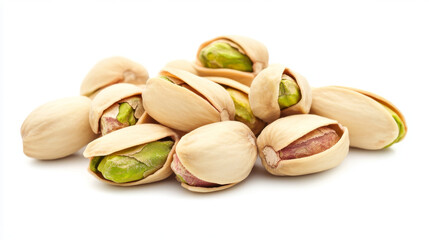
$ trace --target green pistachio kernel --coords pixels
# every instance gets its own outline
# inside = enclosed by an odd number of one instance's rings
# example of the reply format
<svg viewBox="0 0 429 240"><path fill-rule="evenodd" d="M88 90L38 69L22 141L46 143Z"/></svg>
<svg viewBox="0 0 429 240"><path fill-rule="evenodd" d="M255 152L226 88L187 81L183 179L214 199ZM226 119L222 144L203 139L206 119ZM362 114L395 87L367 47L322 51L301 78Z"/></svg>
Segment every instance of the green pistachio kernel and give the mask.
<svg viewBox="0 0 429 240"><path fill-rule="evenodd" d="M103 158L104 157L96 156L98 157L94 157L91 159L90 166L90 170L93 172L97 172L97 168Z"/></svg>
<svg viewBox="0 0 429 240"><path fill-rule="evenodd" d="M106 156L99 162L97 169L103 176L104 178L117 183L122 183L140 180L155 172L163 166L174 143L173 141L156 141L140 146L135 147Z"/></svg>
<svg viewBox="0 0 429 240"><path fill-rule="evenodd" d="M291 106L297 103L301 98L300 90L298 86L294 80L290 77L286 75L283 75L280 83L279 92L278 103L280 107L280 109L283 109Z"/></svg>
<svg viewBox="0 0 429 240"><path fill-rule="evenodd" d="M227 43L223 42L213 42L201 50L199 55L199 59L202 64L208 68L223 68L234 69L239 71L252 72L253 70L253 64L249 57Z"/></svg>
<svg viewBox="0 0 429 240"><path fill-rule="evenodd" d="M402 139L405 135L405 126L403 122L396 112L395 112L387 106L383 105L388 111L391 114L398 126L399 131L398 136L393 142L386 146L385 147L385 148L389 147L395 143L396 143L402 140Z"/></svg>
<svg viewBox="0 0 429 240"><path fill-rule="evenodd" d="M169 77L165 76L160 76L158 77L164 80L166 80L172 83L174 83Z"/></svg>
<svg viewBox="0 0 429 240"><path fill-rule="evenodd" d="M118 121L124 124L128 123L129 125L129 126L137 124L136 123L136 119L134 116L134 110L131 106L131 105L125 102L124 103L120 103L119 110L119 112L116 118Z"/></svg>

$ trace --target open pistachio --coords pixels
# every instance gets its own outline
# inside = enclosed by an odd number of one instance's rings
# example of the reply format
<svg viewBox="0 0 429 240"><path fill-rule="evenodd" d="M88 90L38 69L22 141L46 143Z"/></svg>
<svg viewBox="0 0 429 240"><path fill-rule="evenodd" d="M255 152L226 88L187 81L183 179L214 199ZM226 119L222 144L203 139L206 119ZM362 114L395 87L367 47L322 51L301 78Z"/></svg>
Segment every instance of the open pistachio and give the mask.
<svg viewBox="0 0 429 240"><path fill-rule="evenodd" d="M308 113L310 110L312 100L311 93L311 89L306 79L299 74L279 64L273 64L260 72L255 78L250 87L249 99L251 108L256 117L257 117L268 123L272 122L281 117L296 114Z"/></svg>
<svg viewBox="0 0 429 240"><path fill-rule="evenodd" d="M341 163L348 153L349 147L349 138L347 129L334 120L310 114L299 114L281 118L268 125L261 133L257 139L257 143L260 157L263 165L268 172L274 175L285 176L294 176L308 174L327 170L337 166Z"/></svg>
<svg viewBox="0 0 429 240"><path fill-rule="evenodd" d="M268 52L265 46L261 43L251 38L240 36L229 36L221 36L210 40L202 44L199 48L197 54L197 59L194 67L199 76L217 76L230 78L243 84L249 86L256 75L268 65Z"/></svg>
<svg viewBox="0 0 429 240"><path fill-rule="evenodd" d="M171 68L166 68L160 72L160 77L152 78L148 80L143 96L143 105L148 114L155 120L164 125L181 131L188 132L198 127L211 123L233 119L235 111L234 104L226 90L220 85L182 70Z"/></svg>
<svg viewBox="0 0 429 240"><path fill-rule="evenodd" d="M256 117L254 115L250 107L250 103L248 99L249 87L230 79L221 77L205 77L208 79L217 83L226 88L232 99L234 103L235 109L235 120L241 122L245 124L252 130L255 135L258 135L266 125L263 121Z"/></svg>
<svg viewBox="0 0 429 240"><path fill-rule="evenodd" d="M407 126L404 118L400 111L391 103L385 99L372 93L357 89L337 86L313 88L313 104L311 108L311 113L331 118L336 120L348 128L350 133L350 146L359 148L373 150L383 149L403 139L407 131Z"/></svg>
<svg viewBox="0 0 429 240"><path fill-rule="evenodd" d="M210 44L202 49L201 50L199 55L199 59L201 63L204 67L211 68L225 68L232 69L240 71L251 72L253 71L252 62L247 55L243 54L236 48L230 45L229 43L221 41L215 41Z"/></svg>
<svg viewBox="0 0 429 240"><path fill-rule="evenodd" d="M129 186L143 184L162 180L168 177L172 173L170 166L175 149L175 146L179 138L177 134L168 128L158 124L147 124L135 125L121 129L106 135L95 140L88 145L84 152L84 156L90 159L89 172L94 175L97 179L110 184L122 186Z"/></svg>
<svg viewBox="0 0 429 240"><path fill-rule="evenodd" d="M142 100L142 89L134 85L125 83L120 83L108 87L104 89L93 99L89 115L91 127L94 133L100 133L104 135L119 129L140 123L147 122L153 122L144 110Z"/></svg>
<svg viewBox="0 0 429 240"><path fill-rule="evenodd" d="M56 159L68 156L74 153L94 139L97 136L91 130L88 118L91 102L89 98L81 96L65 98L49 102L39 107L30 113L23 123L21 129L21 133L23 144L23 150L26 155L33 158L45 160Z"/></svg>
<svg viewBox="0 0 429 240"><path fill-rule="evenodd" d="M99 91L106 87L114 84L123 82L132 84L137 85L141 85L145 84L148 78L148 73L146 69L141 65L133 61L123 57L116 56L104 59L97 63L88 73L84 79L81 85L80 91L80 95L87 96L93 98L97 95Z"/></svg>
<svg viewBox="0 0 429 240"><path fill-rule="evenodd" d="M245 179L249 174L253 167L257 157L257 152L254 135L246 125L240 122L234 121L226 121L206 125L198 128L182 137L177 145L176 152L171 168L175 172L177 179L181 182L181 186L191 191L198 192L210 192L222 190L231 187Z"/></svg>

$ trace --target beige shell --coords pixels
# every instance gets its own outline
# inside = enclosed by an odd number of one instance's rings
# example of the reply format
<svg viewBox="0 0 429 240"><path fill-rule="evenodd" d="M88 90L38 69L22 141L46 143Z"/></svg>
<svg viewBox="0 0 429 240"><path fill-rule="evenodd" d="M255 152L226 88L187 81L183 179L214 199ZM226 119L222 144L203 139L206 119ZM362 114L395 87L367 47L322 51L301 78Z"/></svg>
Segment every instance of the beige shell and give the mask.
<svg viewBox="0 0 429 240"><path fill-rule="evenodd" d="M115 131L97 139L88 144L83 154L87 158L91 159L98 156L106 156L116 152L136 146L155 141L168 137L170 137L175 142L171 150L163 167L154 173L141 180L124 183L116 183L106 179L100 174L94 173L88 167L88 171L98 179L106 183L119 186L131 186L144 184L162 180L170 176L172 172L170 166L177 142L178 142L179 137L173 130L158 124L138 124Z"/></svg>
<svg viewBox="0 0 429 240"><path fill-rule="evenodd" d="M102 115L104 111L117 102L123 99L134 96L141 96L143 89L139 87L132 84L124 83L118 83L105 88L101 91L94 98L92 102L89 114L89 118L92 131L97 134L100 132L99 127L99 122ZM144 112L142 116L138 120L137 124L144 123L152 123L153 121L148 114Z"/></svg>
<svg viewBox="0 0 429 240"><path fill-rule="evenodd" d="M398 114L404 124L406 133L407 128L405 120L400 111L391 103L385 99L372 93L357 89L337 86L328 86L330 87L313 88L313 102L311 112L312 113L334 119L349 129L350 135L350 146L355 147L372 150L381 149L393 142L398 137L399 131L398 126L391 114L381 105L384 104Z"/></svg>
<svg viewBox="0 0 429 240"><path fill-rule="evenodd" d="M195 70L194 65L193 63L187 60L183 60L179 59L181 60L174 60L167 63L163 68L163 69L167 68L174 68L186 71L191 73L195 75L197 75L197 71Z"/></svg>
<svg viewBox="0 0 429 240"><path fill-rule="evenodd" d="M267 48L260 42L250 38L242 36L230 35L228 36L220 36L205 42L200 46L197 52L195 66L194 64L195 69L200 76L217 76L229 78L237 81L245 85L249 86L254 78L260 71L268 66L268 61L269 57ZM205 47L213 42L218 40L222 40L228 42L233 46L238 48L241 52L247 55L253 63L253 72L245 72L232 69L223 68L213 69L204 67L199 60L198 56L201 50Z"/></svg>
<svg viewBox="0 0 429 240"><path fill-rule="evenodd" d="M341 163L348 153L349 149L349 137L347 128L341 126L337 121L311 114L299 114L278 119L269 125L262 131L257 140L258 149L260 158L263 165L267 171L274 175L283 176L294 176L308 174L327 170L336 167ZM340 137L340 139L334 146L322 152L306 157L288 160L281 160L275 169L267 164L266 155L270 157L276 157L275 153L284 148L296 140L308 133L322 126L329 126L335 130ZM273 151L267 151L271 148Z"/></svg>
<svg viewBox="0 0 429 240"><path fill-rule="evenodd" d="M282 117L295 114L309 113L312 101L311 87L305 78L301 75L279 64L273 64L268 67L259 73L254 80L250 88L249 99L252 110L255 116L268 123L270 123L279 118ZM279 87L283 73L293 78L296 82L300 89L301 95L301 100L293 106L281 110L278 101Z"/></svg>
<svg viewBox="0 0 429 240"><path fill-rule="evenodd" d="M223 185L218 187L210 187L212 188L190 186L185 183L181 183L183 187L191 191L198 192L210 192L222 190L230 187L244 180L250 173L253 167L257 157L257 151L254 134L251 131L245 124L235 121L227 121L210 124L200 127L182 137L177 146L176 153L182 164L191 174L204 181Z"/></svg>
<svg viewBox="0 0 429 240"><path fill-rule="evenodd" d="M116 56L104 59L97 63L88 73L84 79L81 85L80 91L80 95L88 96L92 98L102 89L110 85L122 82L129 83L137 85L145 84L148 78L149 78L147 70L141 65L133 61L123 57Z"/></svg>
<svg viewBox="0 0 429 240"><path fill-rule="evenodd" d="M158 77L149 79L143 94L143 104L146 111L153 119L164 125L181 131L188 132L198 127L211 123L234 119L235 110L233 101L227 91L221 86L215 83L182 70L171 68L165 68L160 74L178 79L188 85L193 91Z"/></svg>
<svg viewBox="0 0 429 240"><path fill-rule="evenodd" d="M73 154L92 140L97 136L91 130L88 118L91 102L89 98L82 96L76 96L57 100L49 102L37 108L29 114L23 123L21 129L21 133L23 144L23 150L26 155L33 158L45 160L58 159Z"/></svg>

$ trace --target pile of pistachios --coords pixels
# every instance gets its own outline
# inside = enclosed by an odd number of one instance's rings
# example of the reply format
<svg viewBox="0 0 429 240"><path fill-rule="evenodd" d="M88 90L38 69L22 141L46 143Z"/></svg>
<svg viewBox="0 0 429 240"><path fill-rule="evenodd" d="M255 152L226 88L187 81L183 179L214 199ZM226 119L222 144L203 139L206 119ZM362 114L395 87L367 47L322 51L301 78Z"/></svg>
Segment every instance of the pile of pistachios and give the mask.
<svg viewBox="0 0 429 240"><path fill-rule="evenodd" d="M21 131L24 153L29 157L44 160L58 159L73 154L86 145L83 156L89 159L88 169L91 174L102 182L119 186L139 185L164 180L174 173L183 188L196 192L212 192L232 187L247 178L255 164L258 154L265 169L271 174L281 176L296 176L320 172L336 167L346 158L350 147L372 150L384 149L403 139L407 131L405 120L400 111L389 101L372 93L347 87L333 86L311 88L305 77L281 64L268 64L268 50L263 44L251 38L240 36L221 36L202 43L199 47L194 61L180 60L169 62L160 70L158 76L150 78L146 69L142 65L123 57L113 57L102 60L93 67L82 81L80 95L49 102L32 111L22 124Z"/></svg>

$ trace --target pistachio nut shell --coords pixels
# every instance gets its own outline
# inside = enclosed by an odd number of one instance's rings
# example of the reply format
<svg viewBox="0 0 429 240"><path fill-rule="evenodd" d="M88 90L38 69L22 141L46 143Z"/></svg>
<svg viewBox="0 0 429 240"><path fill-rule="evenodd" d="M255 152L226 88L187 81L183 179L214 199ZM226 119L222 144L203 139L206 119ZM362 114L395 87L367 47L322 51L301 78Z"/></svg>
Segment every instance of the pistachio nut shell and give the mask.
<svg viewBox="0 0 429 240"><path fill-rule="evenodd" d="M143 89L139 87L132 84L124 83L119 83L105 88L97 94L92 101L90 110L89 117L91 128L93 132L98 134L100 132L99 125L100 119L104 111L117 102L129 97L136 96L141 97ZM143 115L139 118L138 123L148 122L149 117L143 111Z"/></svg>
<svg viewBox="0 0 429 240"><path fill-rule="evenodd" d="M122 82L129 83L137 85L145 84L148 78L149 78L147 70L141 65L133 61L123 57L116 56L114 57L106 58L97 63L88 73L84 79L81 85L80 91L80 95L87 96L93 98L101 89L106 87L110 85Z"/></svg>
<svg viewBox="0 0 429 240"><path fill-rule="evenodd" d="M312 90L313 96L313 103L311 109L311 113L334 119L347 127L350 133L350 146L370 150L376 150L381 149L389 145L398 137L399 131L398 126L391 114L383 105L385 105L398 114L405 126L405 133L407 129L404 117L398 109L391 103L385 99L372 93L357 89L337 86L330 86L326 87L315 88Z"/></svg>
<svg viewBox="0 0 429 240"><path fill-rule="evenodd" d="M123 186L132 186L154 182L162 180L170 176L172 172L170 166L177 142L178 142L179 137L173 130L158 124L152 124L148 123L146 124L141 124L135 125L118 130L103 136L89 143L84 152L83 155L91 160L94 157L110 155L119 151L165 138L170 137L174 142L174 144L163 167L154 173L140 180L132 182L122 183L117 183L107 180L100 174L95 173L88 168L88 171L98 179L103 182L114 185Z"/></svg>
<svg viewBox="0 0 429 240"><path fill-rule="evenodd" d="M338 166L344 159L348 153L349 149L349 136L347 128L343 127L334 120L310 114L299 114L281 118L271 123L262 131L257 140L258 149L262 164L269 173L280 176L294 176L308 174L327 170ZM335 130L340 137L339 141L330 148L322 152L306 157L279 161L277 167L271 167L267 162L264 150L266 147L270 147L276 152L289 145L301 137L314 130L324 126L329 126Z"/></svg>
<svg viewBox="0 0 429 240"><path fill-rule="evenodd" d="M226 36L220 36L205 42L200 46L197 52L195 65L193 65L199 76L217 76L229 78L237 81L245 85L249 86L254 78L260 71L268 66L268 61L269 57L267 48L260 42L256 40L247 37L234 35L230 35ZM198 56L199 56L201 50L213 42L220 40L225 41L237 48L241 52L249 57L253 64L253 72L245 72L232 69L222 68L213 69L204 67L199 60Z"/></svg>
<svg viewBox="0 0 429 240"><path fill-rule="evenodd" d="M204 192L218 191L229 187L242 181L249 175L253 167L257 157L257 151L254 134L245 124L235 121L226 121L211 124L200 127L182 137L177 146L176 153L182 164L192 175L204 181L219 184L224 186L209 188L196 187L188 186L185 182L181 185L191 191Z"/></svg>
<svg viewBox="0 0 429 240"><path fill-rule="evenodd" d="M91 130L88 118L91 102L89 98L82 96L64 98L49 102L40 106L30 113L22 124L21 133L23 144L23 150L26 155L33 158L44 160L58 159L73 154L92 140L97 136Z"/></svg>
<svg viewBox="0 0 429 240"><path fill-rule="evenodd" d="M268 123L270 123L279 118L290 115L297 114L309 113L312 102L312 94L310 85L305 78L301 75L280 64L273 64L262 71L256 76L250 88L249 99L252 110L255 116ZM278 102L279 86L283 73L291 77L296 81L301 93L301 100L296 103L296 104L281 110Z"/></svg>
<svg viewBox="0 0 429 240"><path fill-rule="evenodd" d="M143 94L143 104L146 111L153 119L164 125L181 131L188 132L198 127L211 123L234 119L235 110L234 104L227 91L221 86L215 83L182 70L171 68L166 68L160 74L166 76L173 77L182 81L195 91L192 91L186 88L157 77L149 79Z"/></svg>
<svg viewBox="0 0 429 240"><path fill-rule="evenodd" d="M197 75L197 71L195 70L194 65L193 63L187 60L175 60L168 62L163 68L163 69L174 68L186 71L191 73L195 75Z"/></svg>

